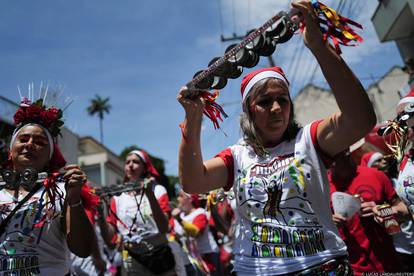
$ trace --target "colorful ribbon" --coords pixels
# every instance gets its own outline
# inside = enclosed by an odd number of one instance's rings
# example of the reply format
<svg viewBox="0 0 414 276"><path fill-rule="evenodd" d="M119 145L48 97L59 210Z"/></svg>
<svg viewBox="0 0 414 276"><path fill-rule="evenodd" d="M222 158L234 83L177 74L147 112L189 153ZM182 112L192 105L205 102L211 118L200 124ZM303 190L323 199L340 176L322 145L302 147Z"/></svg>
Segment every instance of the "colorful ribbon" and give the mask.
<svg viewBox="0 0 414 276"><path fill-rule="evenodd" d="M215 90L213 93L206 91L201 92L200 96L204 101L205 104L203 112L213 123L215 129L219 129L220 128L219 121L223 121L222 115L225 118L229 117L228 116L223 109L221 105L216 102L216 98L217 99L219 95L219 91Z"/></svg>
<svg viewBox="0 0 414 276"><path fill-rule="evenodd" d="M312 3L315 11L318 15L321 29L324 35L324 40L330 39L332 40L336 51L338 54L342 54L339 44L347 46L355 46L355 44L351 44L351 42L359 42L359 43L363 41L362 37L357 34L350 26L351 25L355 26L360 29L364 28L360 24L340 15L333 9L318 1L313 0Z"/></svg>

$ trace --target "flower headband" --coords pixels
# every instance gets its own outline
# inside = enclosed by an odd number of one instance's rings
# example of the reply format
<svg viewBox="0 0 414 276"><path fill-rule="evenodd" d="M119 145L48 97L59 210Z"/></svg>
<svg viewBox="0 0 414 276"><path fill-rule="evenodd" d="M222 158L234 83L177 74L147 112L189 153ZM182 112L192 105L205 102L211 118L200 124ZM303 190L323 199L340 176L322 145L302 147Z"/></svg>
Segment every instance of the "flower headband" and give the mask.
<svg viewBox="0 0 414 276"><path fill-rule="evenodd" d="M14 115L14 123L17 129L18 129L27 124L37 124L42 126L47 129L53 138L56 138L60 133L60 129L64 123L62 119L62 110L52 106L48 108L43 104L43 99L39 99L32 103L28 98L24 97L18 109Z"/></svg>

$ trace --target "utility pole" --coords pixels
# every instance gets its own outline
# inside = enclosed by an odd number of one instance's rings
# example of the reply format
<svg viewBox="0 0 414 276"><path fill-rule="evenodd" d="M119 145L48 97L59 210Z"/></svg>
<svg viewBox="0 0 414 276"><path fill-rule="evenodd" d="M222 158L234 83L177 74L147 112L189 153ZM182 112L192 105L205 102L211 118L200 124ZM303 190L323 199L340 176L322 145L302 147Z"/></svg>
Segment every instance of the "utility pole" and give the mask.
<svg viewBox="0 0 414 276"><path fill-rule="evenodd" d="M225 42L238 40L239 41L244 39L244 36L237 35L236 33L235 33L234 32L232 37L223 37L225 36L221 35L221 42ZM272 55L271 55L267 57L268 59L269 65L270 67L274 67L275 65Z"/></svg>

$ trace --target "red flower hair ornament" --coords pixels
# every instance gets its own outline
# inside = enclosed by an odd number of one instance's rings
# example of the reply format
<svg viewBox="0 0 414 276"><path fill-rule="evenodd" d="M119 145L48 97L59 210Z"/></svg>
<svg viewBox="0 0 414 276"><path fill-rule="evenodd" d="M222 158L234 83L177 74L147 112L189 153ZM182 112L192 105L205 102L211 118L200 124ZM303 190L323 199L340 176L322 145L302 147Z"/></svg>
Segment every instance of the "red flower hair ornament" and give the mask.
<svg viewBox="0 0 414 276"><path fill-rule="evenodd" d="M60 133L60 129L64 123L62 119L62 110L57 108L53 106L48 108L43 104L43 99L39 99L32 103L27 98L23 98L19 108L14 115L14 123L17 129L18 129L27 124L31 123L38 124L42 126L48 130L52 137L57 137Z"/></svg>

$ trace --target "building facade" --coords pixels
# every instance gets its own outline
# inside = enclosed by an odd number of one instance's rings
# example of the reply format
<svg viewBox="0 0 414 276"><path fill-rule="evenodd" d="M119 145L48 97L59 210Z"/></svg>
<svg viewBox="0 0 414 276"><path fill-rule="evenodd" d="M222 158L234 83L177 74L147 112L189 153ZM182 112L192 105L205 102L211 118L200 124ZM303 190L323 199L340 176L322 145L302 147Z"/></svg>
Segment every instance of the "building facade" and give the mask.
<svg viewBox="0 0 414 276"><path fill-rule="evenodd" d="M124 163L119 156L115 154L91 136L87 136L79 138L79 150L78 163L86 173L93 186L105 186L119 184L123 183L123 171Z"/></svg>
<svg viewBox="0 0 414 276"><path fill-rule="evenodd" d="M369 86L366 90L373 104L377 117L377 121L380 122L395 118L396 114L395 108L400 98L399 91L408 81L408 74L399 67L394 67L378 81ZM312 85L308 85L298 93L298 95L293 99L295 116L296 120L302 125L305 125L315 120L322 119L339 110L334 97L331 91Z"/></svg>

